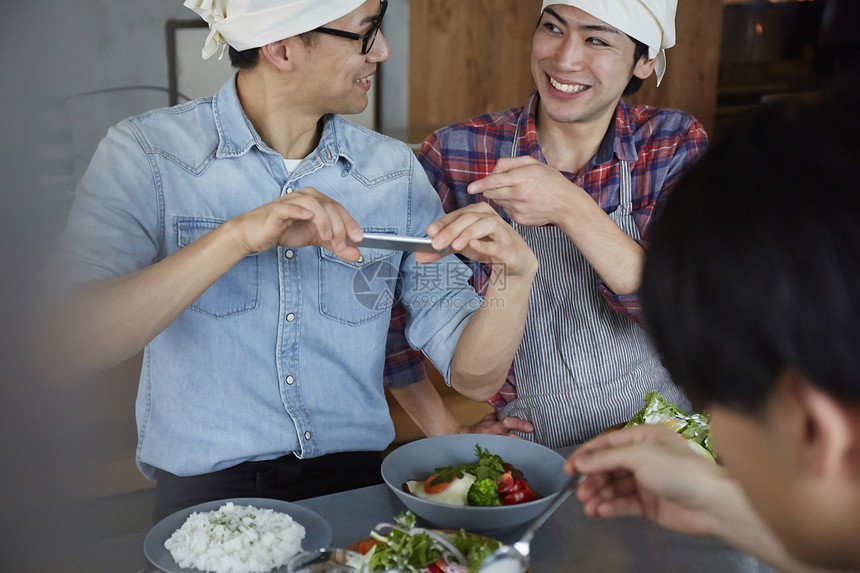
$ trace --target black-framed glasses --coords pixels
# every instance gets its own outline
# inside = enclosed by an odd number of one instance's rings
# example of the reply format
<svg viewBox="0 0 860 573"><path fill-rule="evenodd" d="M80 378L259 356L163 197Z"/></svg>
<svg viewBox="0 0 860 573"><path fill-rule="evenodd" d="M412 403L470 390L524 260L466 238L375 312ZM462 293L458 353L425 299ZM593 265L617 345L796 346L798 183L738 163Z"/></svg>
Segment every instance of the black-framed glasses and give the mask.
<svg viewBox="0 0 860 573"><path fill-rule="evenodd" d="M314 31L345 38L353 40L361 40L362 44L360 54L365 55L371 50L380 27L388 5L388 0L380 0L379 12L375 17L370 28L364 35L325 27L317 27Z"/></svg>

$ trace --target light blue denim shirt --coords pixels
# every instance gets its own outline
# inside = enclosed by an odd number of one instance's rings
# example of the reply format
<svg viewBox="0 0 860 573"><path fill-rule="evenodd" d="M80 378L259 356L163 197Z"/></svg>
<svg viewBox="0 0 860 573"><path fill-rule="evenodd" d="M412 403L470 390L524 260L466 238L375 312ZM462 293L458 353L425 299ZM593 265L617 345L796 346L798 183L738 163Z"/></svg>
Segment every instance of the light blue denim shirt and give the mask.
<svg viewBox="0 0 860 573"><path fill-rule="evenodd" d="M384 449L395 437L381 382L392 299L398 296L409 310L407 337L413 347L422 350L447 379L456 341L481 300L467 282L471 272L453 255L431 265L418 265L411 253L363 248L360 262L346 262L320 247L278 248L242 259L145 348L136 407L139 468L150 478L157 467L181 476L211 472L249 460L271 459L292 452L303 459L334 452ZM227 220L298 189L311 186L341 203L366 231L426 236L426 227L444 214L439 199L408 146L334 116L326 116L319 146L289 176L280 156L264 143L243 113L233 78L215 96L129 118L111 129L100 145L77 191L64 241L64 257L71 284L128 274L169 256Z"/></svg>

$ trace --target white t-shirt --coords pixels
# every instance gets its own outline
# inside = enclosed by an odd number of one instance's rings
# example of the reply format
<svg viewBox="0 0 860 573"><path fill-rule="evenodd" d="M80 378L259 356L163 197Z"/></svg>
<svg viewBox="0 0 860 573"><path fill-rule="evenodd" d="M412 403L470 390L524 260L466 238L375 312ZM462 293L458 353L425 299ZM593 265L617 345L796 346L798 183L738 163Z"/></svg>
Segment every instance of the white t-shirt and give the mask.
<svg viewBox="0 0 860 573"><path fill-rule="evenodd" d="M294 170L298 167L303 160L301 159L283 159L283 162L287 171L288 175L291 175Z"/></svg>

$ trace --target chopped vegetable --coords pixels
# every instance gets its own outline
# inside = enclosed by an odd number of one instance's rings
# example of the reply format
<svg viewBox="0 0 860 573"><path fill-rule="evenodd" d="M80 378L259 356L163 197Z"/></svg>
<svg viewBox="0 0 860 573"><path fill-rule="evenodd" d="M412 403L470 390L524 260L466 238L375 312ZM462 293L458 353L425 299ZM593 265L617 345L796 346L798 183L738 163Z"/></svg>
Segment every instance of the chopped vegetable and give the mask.
<svg viewBox="0 0 860 573"><path fill-rule="evenodd" d="M438 473L431 476L424 481L424 491L429 494L437 494L447 490L452 479L446 480L438 480L439 475Z"/></svg>
<svg viewBox="0 0 860 573"><path fill-rule="evenodd" d="M467 559L469 571L476 572L478 571L485 558L498 549L501 545L499 542L476 535L471 535L461 530L458 535L454 538L453 543Z"/></svg>
<svg viewBox="0 0 860 573"><path fill-rule="evenodd" d="M449 533L416 527L416 516L408 511L397 516L392 524L380 523L371 534L372 539L378 543L363 545L367 550L366 556L372 572L383 571L400 571L412 573L433 573L477 571L485 557L497 549L501 544L497 541L470 534L461 529L458 533ZM391 530L386 536L381 530Z"/></svg>
<svg viewBox="0 0 860 573"><path fill-rule="evenodd" d="M512 471L507 471L503 473L498 482L496 491L501 494L506 492L512 489L514 485L515 479L512 474Z"/></svg>
<svg viewBox="0 0 860 573"><path fill-rule="evenodd" d="M714 461L717 455L712 438L708 415L704 413L697 413L689 414L680 409L674 404L667 401L657 390L643 395L646 404L637 414L633 416L625 426L627 428L643 424L664 423L688 441L690 447L702 455Z"/></svg>
<svg viewBox="0 0 860 573"><path fill-rule="evenodd" d="M497 492L497 484L492 478L486 478L481 480L478 480L471 485L468 491L467 497L468 505L473 506L498 506L502 505L502 500L500 496Z"/></svg>
<svg viewBox="0 0 860 573"><path fill-rule="evenodd" d="M456 466L449 466L436 468L437 476L429 485L434 486L440 483L452 481L454 476L462 478L465 473L469 473L475 476L479 481L489 477L497 481L504 470L503 463L501 457L490 453L476 444L476 455L478 459L477 463L470 464L462 463Z"/></svg>
<svg viewBox="0 0 860 573"><path fill-rule="evenodd" d="M516 479L508 490L502 493L502 503L505 505L513 505L535 500L540 498L527 483L524 479Z"/></svg>
<svg viewBox="0 0 860 573"><path fill-rule="evenodd" d="M371 537L370 537L361 541L358 546L358 552L364 555L370 552L373 546L383 543Z"/></svg>
<svg viewBox="0 0 860 573"><path fill-rule="evenodd" d="M500 456L493 454L476 444L475 448L478 459L476 463L462 463L455 466L448 466L435 468L436 473L423 481L411 480L404 483L404 489L421 498L452 505L486 506L513 505L541 498L526 482L522 472L511 464L504 462Z"/></svg>

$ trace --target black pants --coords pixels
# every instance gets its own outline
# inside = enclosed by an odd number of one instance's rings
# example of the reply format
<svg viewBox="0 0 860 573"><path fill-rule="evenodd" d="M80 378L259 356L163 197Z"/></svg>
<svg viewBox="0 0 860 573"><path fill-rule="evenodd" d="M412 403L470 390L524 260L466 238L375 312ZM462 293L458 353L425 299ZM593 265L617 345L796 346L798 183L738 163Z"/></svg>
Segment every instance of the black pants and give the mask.
<svg viewBox="0 0 860 573"><path fill-rule="evenodd" d="M315 458L299 459L291 454L272 460L247 462L216 472L194 476L182 477L157 469L153 518L156 522L176 511L201 503L222 499L244 497L258 497L292 501L382 483L380 468L382 459L380 452L347 452L330 454Z"/></svg>

